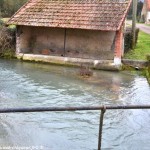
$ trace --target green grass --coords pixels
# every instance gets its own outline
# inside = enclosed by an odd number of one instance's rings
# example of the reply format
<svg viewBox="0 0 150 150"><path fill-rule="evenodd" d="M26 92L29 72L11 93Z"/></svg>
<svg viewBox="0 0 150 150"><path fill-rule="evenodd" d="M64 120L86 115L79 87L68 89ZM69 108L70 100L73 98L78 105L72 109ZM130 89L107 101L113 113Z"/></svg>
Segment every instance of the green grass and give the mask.
<svg viewBox="0 0 150 150"><path fill-rule="evenodd" d="M150 35L140 31L139 34L138 41L135 49L130 51L127 53L126 53L124 58L138 60L146 60L147 53L148 54L150 54Z"/></svg>

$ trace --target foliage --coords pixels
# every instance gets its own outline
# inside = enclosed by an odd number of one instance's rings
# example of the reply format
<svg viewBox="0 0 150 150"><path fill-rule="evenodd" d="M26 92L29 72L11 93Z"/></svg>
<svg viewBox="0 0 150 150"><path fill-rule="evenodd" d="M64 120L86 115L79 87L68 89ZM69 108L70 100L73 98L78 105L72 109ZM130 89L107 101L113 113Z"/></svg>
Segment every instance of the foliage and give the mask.
<svg viewBox="0 0 150 150"><path fill-rule="evenodd" d="M1 27L4 23L2 19L0 19L0 25Z"/></svg>
<svg viewBox="0 0 150 150"><path fill-rule="evenodd" d="M125 43L124 48L126 54L130 49L131 51L132 45L132 28L130 27L129 26L126 30L125 35ZM136 30L136 43L137 43L139 31L138 27Z"/></svg>
<svg viewBox="0 0 150 150"><path fill-rule="evenodd" d="M3 17L11 17L24 3L28 0L0 0L0 16Z"/></svg>
<svg viewBox="0 0 150 150"><path fill-rule="evenodd" d="M9 49L5 49L5 50L1 55L1 57L8 58L14 58L15 54L15 49L13 48Z"/></svg>
<svg viewBox="0 0 150 150"><path fill-rule="evenodd" d="M136 48L133 50L132 50L125 54L125 58L129 59L142 60L146 60L146 56L150 53L150 35L145 33L141 31L140 30L139 35L138 42Z"/></svg>
<svg viewBox="0 0 150 150"><path fill-rule="evenodd" d="M143 6L143 2L139 0L138 2L137 9L137 20L139 23L140 19L140 18ZM127 18L128 16L128 19L132 19L132 8L133 8L131 4L128 14Z"/></svg>
<svg viewBox="0 0 150 150"><path fill-rule="evenodd" d="M150 63L150 52L147 56L147 59L149 62ZM149 71L150 73L150 70ZM149 64L149 65L150 65L150 64Z"/></svg>
<svg viewBox="0 0 150 150"><path fill-rule="evenodd" d="M1 25L0 28L0 55L3 57L9 57L9 58L13 56L15 52L15 28L12 28L6 27L3 25Z"/></svg>

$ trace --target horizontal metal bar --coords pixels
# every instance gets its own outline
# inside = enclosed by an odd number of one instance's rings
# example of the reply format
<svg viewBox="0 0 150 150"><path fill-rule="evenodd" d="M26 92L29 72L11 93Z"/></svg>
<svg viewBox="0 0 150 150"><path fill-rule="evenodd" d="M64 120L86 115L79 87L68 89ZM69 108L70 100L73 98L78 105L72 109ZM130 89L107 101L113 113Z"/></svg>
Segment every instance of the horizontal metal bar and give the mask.
<svg viewBox="0 0 150 150"><path fill-rule="evenodd" d="M77 111L92 110L103 110L104 108L105 107L105 109L109 110L114 109L150 109L150 105L128 105L130 106L125 105L127 106L98 106L82 107L39 107L31 108L33 107L23 108L0 108L0 113L10 113L25 112L39 112L54 111Z"/></svg>

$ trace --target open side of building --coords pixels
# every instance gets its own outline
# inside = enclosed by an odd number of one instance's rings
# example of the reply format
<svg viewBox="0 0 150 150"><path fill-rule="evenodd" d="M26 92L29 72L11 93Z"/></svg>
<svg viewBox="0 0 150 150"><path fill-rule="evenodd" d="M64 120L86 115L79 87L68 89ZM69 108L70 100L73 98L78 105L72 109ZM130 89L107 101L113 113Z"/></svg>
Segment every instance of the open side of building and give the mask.
<svg viewBox="0 0 150 150"><path fill-rule="evenodd" d="M14 24L17 26L16 41L16 54L23 57L24 57L27 53L28 57L32 55L33 60L35 55L41 55L40 58L41 62L41 56L49 56L50 62L52 62L52 59L59 58L64 61L66 61L68 57L70 61L72 57L74 59L82 60L81 63L87 60L93 60L94 64L97 62L109 62L115 65L121 65L121 57L124 53L124 24L127 12L131 3L131 0L113 0L102 0L104 1L96 0L81 0L83 1L75 0L29 0L8 22L8 24Z"/></svg>

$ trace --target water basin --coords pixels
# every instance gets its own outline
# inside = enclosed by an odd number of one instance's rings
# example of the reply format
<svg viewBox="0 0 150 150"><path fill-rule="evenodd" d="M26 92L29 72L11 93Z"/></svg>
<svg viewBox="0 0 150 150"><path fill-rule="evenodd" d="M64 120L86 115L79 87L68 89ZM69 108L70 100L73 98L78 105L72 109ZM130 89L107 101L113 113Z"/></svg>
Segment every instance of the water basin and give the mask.
<svg viewBox="0 0 150 150"><path fill-rule="evenodd" d="M116 72L94 71L93 76L89 78L82 78L78 76L79 69L75 68L68 68L43 64L30 63L24 62L0 60L0 108L37 107L45 106L46 107L59 106L63 107L68 106L87 106L110 105L127 105L150 104L150 87L147 82L146 78L138 74L132 74L129 72ZM84 111L78 112L52 112L32 113L0 114L0 146L8 146L33 147L46 150L97 150L99 119L100 111ZM150 144L150 110L107 110L105 116L104 121L102 145L102 149L129 150L129 149L136 150L149 150Z"/></svg>

